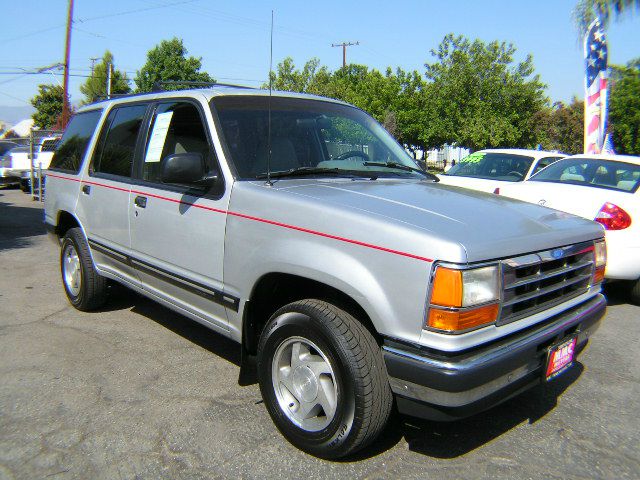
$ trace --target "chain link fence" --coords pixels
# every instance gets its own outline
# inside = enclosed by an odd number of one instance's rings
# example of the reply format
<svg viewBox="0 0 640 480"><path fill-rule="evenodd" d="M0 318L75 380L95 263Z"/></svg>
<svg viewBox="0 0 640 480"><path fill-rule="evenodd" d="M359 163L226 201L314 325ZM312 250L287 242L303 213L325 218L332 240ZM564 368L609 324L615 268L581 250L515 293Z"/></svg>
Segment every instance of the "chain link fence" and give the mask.
<svg viewBox="0 0 640 480"><path fill-rule="evenodd" d="M29 192L34 200L44 201L44 192L46 173L54 153L56 147L63 133L61 130L45 129L31 129L28 142L29 150L30 168L27 178L26 174L21 180L21 187L25 192Z"/></svg>

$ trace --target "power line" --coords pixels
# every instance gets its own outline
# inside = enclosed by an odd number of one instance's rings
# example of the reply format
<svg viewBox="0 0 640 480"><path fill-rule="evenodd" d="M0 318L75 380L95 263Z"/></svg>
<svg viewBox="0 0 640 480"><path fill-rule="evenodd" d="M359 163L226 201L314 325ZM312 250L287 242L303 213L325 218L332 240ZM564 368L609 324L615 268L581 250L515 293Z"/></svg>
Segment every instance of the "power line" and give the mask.
<svg viewBox="0 0 640 480"><path fill-rule="evenodd" d="M83 23L101 19L115 17L157 9L172 7L178 5L186 4L195 2L197 0L185 0L166 4L154 5L155 6L117 12L110 14L101 15L92 17L74 19L72 23ZM25 38L65 27L66 23L56 25L17 36L12 38L0 40L0 43L4 44Z"/></svg>

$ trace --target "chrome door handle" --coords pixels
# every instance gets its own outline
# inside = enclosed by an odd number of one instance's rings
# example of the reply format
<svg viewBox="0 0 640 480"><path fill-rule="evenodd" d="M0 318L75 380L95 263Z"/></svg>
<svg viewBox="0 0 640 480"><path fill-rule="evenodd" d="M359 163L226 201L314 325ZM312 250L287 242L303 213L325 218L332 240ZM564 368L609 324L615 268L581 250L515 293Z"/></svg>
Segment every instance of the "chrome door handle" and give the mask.
<svg viewBox="0 0 640 480"><path fill-rule="evenodd" d="M146 208L147 201L147 197L140 196L136 196L134 201L135 205L141 208Z"/></svg>

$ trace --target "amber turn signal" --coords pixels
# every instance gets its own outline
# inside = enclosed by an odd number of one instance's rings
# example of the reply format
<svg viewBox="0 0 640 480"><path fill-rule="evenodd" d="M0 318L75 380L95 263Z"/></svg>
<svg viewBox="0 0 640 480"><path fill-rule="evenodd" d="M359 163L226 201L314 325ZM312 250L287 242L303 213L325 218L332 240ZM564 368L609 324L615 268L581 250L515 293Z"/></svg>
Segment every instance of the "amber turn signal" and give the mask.
<svg viewBox="0 0 640 480"><path fill-rule="evenodd" d="M462 307L462 271L445 268L437 268L433 284L433 289L430 303L443 306L458 307Z"/></svg>
<svg viewBox="0 0 640 480"><path fill-rule="evenodd" d="M498 304L494 304L463 311L442 310L433 307L429 309L428 326L435 329L446 331L462 331L477 327L486 324L495 322L497 318L499 310Z"/></svg>

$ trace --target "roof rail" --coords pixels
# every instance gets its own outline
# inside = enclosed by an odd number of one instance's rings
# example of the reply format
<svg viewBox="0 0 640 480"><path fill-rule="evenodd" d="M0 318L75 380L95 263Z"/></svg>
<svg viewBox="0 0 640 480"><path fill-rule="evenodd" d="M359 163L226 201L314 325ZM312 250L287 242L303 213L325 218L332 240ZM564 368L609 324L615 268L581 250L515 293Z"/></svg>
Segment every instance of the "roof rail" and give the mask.
<svg viewBox="0 0 640 480"><path fill-rule="evenodd" d="M254 89L254 87L240 85L212 82L186 81L176 81L169 80L165 81L158 81L153 84L153 90L148 92L123 93L107 95L98 95L94 101L89 104L94 104L118 98L126 98L147 95L155 93L169 91L161 87L165 85L182 85L197 88L222 87L245 89Z"/></svg>
<svg viewBox="0 0 640 480"><path fill-rule="evenodd" d="M167 91L162 87L173 85L182 85L190 87L201 88L206 88L219 86L226 87L246 89L254 89L251 87L240 85L223 83L213 82L194 81L172 80L166 80L164 81L156 81L153 85L153 92Z"/></svg>

